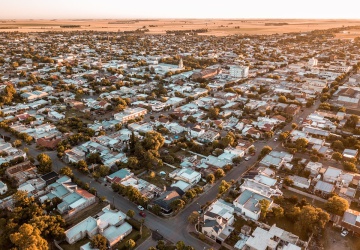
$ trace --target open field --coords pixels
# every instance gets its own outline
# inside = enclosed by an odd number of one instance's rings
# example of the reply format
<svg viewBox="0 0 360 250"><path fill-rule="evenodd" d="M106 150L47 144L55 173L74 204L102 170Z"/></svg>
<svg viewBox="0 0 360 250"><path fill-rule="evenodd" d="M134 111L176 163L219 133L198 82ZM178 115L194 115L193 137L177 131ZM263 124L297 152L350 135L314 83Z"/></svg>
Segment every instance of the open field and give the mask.
<svg viewBox="0 0 360 250"><path fill-rule="evenodd" d="M9 32L13 31L24 32L68 31L80 30L87 31L91 30L98 31L130 31L143 28L149 29L149 34L165 34L166 30L185 30L202 29L206 28L210 31L202 34L211 35L222 36L238 34L267 34L295 32L308 31L318 29L326 29L339 27L360 25L360 20L335 20L285 19L247 19L234 19L230 20L222 19L183 19L135 20L125 20L105 19L93 20L89 19L85 20L55 20L0 20L0 32ZM350 34L338 34L342 38L349 38L357 36L357 31ZM60 26L71 26L67 28Z"/></svg>

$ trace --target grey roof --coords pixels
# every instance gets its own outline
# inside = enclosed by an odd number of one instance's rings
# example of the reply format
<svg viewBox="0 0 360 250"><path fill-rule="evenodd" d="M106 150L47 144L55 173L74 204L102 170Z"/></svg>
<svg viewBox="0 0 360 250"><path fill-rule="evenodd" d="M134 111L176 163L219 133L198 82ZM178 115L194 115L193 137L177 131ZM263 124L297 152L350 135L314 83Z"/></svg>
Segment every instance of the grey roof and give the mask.
<svg viewBox="0 0 360 250"><path fill-rule="evenodd" d="M354 214L347 211L344 214L343 218L343 222L345 222L352 225L355 225L357 217L358 216Z"/></svg>
<svg viewBox="0 0 360 250"><path fill-rule="evenodd" d="M315 187L315 189L323 192L330 193L334 190L334 185L331 184L326 182L320 181L318 181Z"/></svg>

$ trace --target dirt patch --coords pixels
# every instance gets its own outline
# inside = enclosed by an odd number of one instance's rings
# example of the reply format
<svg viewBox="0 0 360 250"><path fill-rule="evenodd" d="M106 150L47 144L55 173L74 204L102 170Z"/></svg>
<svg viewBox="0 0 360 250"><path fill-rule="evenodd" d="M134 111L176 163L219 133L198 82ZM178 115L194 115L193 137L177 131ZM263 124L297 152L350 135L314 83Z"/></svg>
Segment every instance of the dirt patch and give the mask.
<svg viewBox="0 0 360 250"><path fill-rule="evenodd" d="M341 236L341 229L339 228L335 228L327 226L325 230L323 240L324 238L324 249L329 250L360 250L360 239L356 236L351 235L351 233L344 237Z"/></svg>

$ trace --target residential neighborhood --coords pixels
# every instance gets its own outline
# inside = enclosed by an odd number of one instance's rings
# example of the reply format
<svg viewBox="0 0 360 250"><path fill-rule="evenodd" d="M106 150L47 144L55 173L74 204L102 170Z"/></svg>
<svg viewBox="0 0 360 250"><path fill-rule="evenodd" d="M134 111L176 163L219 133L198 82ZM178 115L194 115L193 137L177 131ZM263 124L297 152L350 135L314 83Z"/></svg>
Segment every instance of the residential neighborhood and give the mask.
<svg viewBox="0 0 360 250"><path fill-rule="evenodd" d="M276 250L325 249L332 238L322 237L333 229L350 248L358 243L360 207L360 151L360 39L337 39L334 33L354 29L350 27L268 35L209 36L194 34L160 35L141 33L105 32L0 32L0 198L1 248L16 247L22 249L20 240L29 231L52 249L155 249L209 249Z"/></svg>

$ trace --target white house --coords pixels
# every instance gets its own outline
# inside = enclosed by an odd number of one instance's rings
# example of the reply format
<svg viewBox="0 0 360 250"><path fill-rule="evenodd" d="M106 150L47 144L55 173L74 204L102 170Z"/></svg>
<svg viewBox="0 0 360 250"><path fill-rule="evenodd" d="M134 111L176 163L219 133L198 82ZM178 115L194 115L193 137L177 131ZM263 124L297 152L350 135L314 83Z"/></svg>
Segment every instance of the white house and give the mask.
<svg viewBox="0 0 360 250"><path fill-rule="evenodd" d="M201 174L200 173L189 168L184 168L179 171L174 171L177 173L173 173L169 174L169 176L177 180L180 180L188 183L192 185L193 185L199 182L201 178Z"/></svg>
<svg viewBox="0 0 360 250"><path fill-rule="evenodd" d="M290 179L293 180L293 185L297 187L308 189L310 187L310 183L311 183L310 179L309 179L302 177L294 175L295 176L289 176Z"/></svg>
<svg viewBox="0 0 360 250"><path fill-rule="evenodd" d="M233 201L233 205L234 205L236 209L235 212L242 214L254 220L258 220L260 218L261 210L260 201L265 199L269 201L271 207L272 201L273 203L272 199L247 189L240 194L240 196Z"/></svg>
<svg viewBox="0 0 360 250"><path fill-rule="evenodd" d="M106 206L108 207L103 208L101 212L97 215L93 217L89 217L72 227L65 232L66 240L69 244L73 244L78 241L86 237L90 238L97 234L103 235L107 240L108 246L111 247L121 240L126 236L132 231L132 226L125 221L126 216L123 212L110 209L110 205Z"/></svg>
<svg viewBox="0 0 360 250"><path fill-rule="evenodd" d="M0 195L1 195L5 194L8 190L7 184L2 182L1 180L0 182Z"/></svg>

